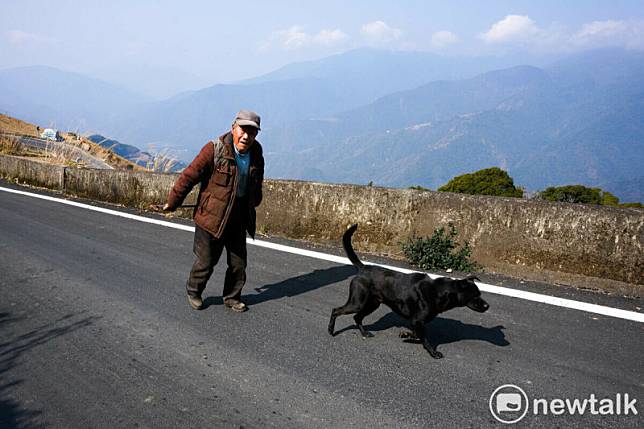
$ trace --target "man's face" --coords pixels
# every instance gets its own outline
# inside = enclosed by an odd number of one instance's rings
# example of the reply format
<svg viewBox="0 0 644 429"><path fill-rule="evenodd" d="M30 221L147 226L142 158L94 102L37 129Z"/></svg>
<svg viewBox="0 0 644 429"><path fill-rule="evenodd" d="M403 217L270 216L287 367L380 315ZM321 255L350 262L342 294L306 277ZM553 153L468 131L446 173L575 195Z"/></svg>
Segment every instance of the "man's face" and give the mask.
<svg viewBox="0 0 644 429"><path fill-rule="evenodd" d="M258 132L257 128L250 126L241 126L236 123L232 127L232 131L234 144L238 152L242 153L246 153L248 151L255 141L255 138Z"/></svg>

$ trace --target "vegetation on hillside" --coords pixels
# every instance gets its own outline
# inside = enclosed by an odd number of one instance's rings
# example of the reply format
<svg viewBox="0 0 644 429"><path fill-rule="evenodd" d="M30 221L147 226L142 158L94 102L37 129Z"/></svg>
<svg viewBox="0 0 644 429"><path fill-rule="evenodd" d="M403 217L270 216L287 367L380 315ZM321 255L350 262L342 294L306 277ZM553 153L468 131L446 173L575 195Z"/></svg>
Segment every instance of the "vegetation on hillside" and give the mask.
<svg viewBox="0 0 644 429"><path fill-rule="evenodd" d="M512 197L523 197L523 189L515 187L512 179L507 172L497 167L492 167L468 174L458 176L452 179L446 184L437 189L438 191L460 193L475 195L486 195Z"/></svg>
<svg viewBox="0 0 644 429"><path fill-rule="evenodd" d="M409 186L408 189L410 189L422 191L427 191L431 190L427 188L419 185L414 185L416 186Z"/></svg>
<svg viewBox="0 0 644 429"><path fill-rule="evenodd" d="M104 161L116 169L139 170L145 172L145 168L138 166L108 149L102 147L85 138L74 133L60 132L64 145L53 142L44 149L39 149L27 147L20 142L21 136L39 138L44 128L0 113L0 153L8 155L25 156L40 158L46 162L71 166L83 166L82 162L78 163L71 149L72 146L79 147L93 157Z"/></svg>
<svg viewBox="0 0 644 429"><path fill-rule="evenodd" d="M455 177L446 184L440 187L437 191L460 193L475 195L485 195L515 197L523 197L523 188L514 186L513 180L507 172L497 167L494 167ZM588 187L581 185L567 185L556 187L549 187L542 191L535 194L535 198L556 202L563 202L601 205L619 207L644 208L641 202L620 203L619 198L613 194L598 188ZM429 191L429 189L419 185L414 185L407 188L422 191Z"/></svg>
<svg viewBox="0 0 644 429"><path fill-rule="evenodd" d="M549 187L537 194L539 198L550 201L576 203L591 204L610 206L631 207L642 207L642 203L619 203L619 198L607 191L597 188L592 188L581 185L565 185L567 186Z"/></svg>
<svg viewBox="0 0 644 429"><path fill-rule="evenodd" d="M9 155L16 155L20 156L25 154L25 151L23 147L16 139L9 137L4 136L0 136L0 154Z"/></svg>
<svg viewBox="0 0 644 429"><path fill-rule="evenodd" d="M38 132L37 126L9 116L0 113L0 132L3 133L20 135L34 137L39 137Z"/></svg>

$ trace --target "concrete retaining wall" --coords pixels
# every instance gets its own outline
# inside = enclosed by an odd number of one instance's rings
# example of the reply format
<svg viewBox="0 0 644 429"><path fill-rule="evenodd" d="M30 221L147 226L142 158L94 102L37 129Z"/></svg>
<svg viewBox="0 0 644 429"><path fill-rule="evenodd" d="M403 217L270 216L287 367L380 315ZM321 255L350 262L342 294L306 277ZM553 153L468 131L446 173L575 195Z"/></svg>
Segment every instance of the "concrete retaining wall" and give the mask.
<svg viewBox="0 0 644 429"><path fill-rule="evenodd" d="M347 225L356 222L360 225L354 237L354 246L359 250L402 257L399 244L413 233L422 236L431 236L434 230L452 222L459 232L459 240L467 240L473 248L473 258L490 271L544 281L557 282L639 296L644 290L644 210L495 197L473 196L449 193L290 181L267 181L265 201L258 212L258 227L270 233L316 241L332 241L337 243Z"/></svg>
<svg viewBox="0 0 644 429"><path fill-rule="evenodd" d="M258 208L258 231L270 234L319 242L338 243L345 228L352 222L360 225L353 242L357 250L401 257L400 243L412 233L429 237L435 229L453 222L460 234L458 239L469 241L473 249L473 257L488 270L531 279L564 283L631 295L641 296L644 289L644 210L546 202L509 198L489 197L360 186L324 184L298 181L266 180L264 203ZM63 168L12 157L0 157L0 175L33 185L63 190L68 193L97 200L144 208L150 203L163 203L177 175ZM186 204L195 202L194 190ZM185 210L179 215L190 216L191 210Z"/></svg>
<svg viewBox="0 0 644 429"><path fill-rule="evenodd" d="M0 156L0 177L31 185L44 187L52 189L63 190L65 167L59 166L18 157L6 156Z"/></svg>
<svg viewBox="0 0 644 429"><path fill-rule="evenodd" d="M68 168L65 174L65 191L82 197L119 204L132 207L145 208L150 204L164 202L167 197L168 191L172 186L176 177L171 174L132 172L116 170L76 169Z"/></svg>

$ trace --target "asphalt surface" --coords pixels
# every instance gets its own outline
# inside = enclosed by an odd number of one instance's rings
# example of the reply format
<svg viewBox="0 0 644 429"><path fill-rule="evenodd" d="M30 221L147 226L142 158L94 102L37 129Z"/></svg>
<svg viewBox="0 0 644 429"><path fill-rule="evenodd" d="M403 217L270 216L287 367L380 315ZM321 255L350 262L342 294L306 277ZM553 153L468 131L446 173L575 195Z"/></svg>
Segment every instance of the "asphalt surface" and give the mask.
<svg viewBox="0 0 644 429"><path fill-rule="evenodd" d="M644 324L492 294L483 294L491 309L483 315L463 308L447 312L427 326L432 341L446 358L434 361L419 344L405 343L397 336L406 324L383 306L364 321L375 337L363 341L349 316L339 317L335 328L342 332L333 338L326 331L330 310L344 303L354 268L250 245L248 275L244 298L251 310L240 315L224 308L220 297L225 265L223 257L205 292L207 309L192 311L185 298L184 283L193 259L191 233L0 191L0 427L86 428L91 427L209 428L230 427L393 427L505 427L490 414L489 397L496 388L507 383L519 386L532 399L614 398L619 393L636 399L637 415L541 415L534 415L532 407L516 427L642 427L644 391ZM568 290L565 297L641 311L643 301ZM560 287L539 284L539 293L563 294ZM503 286L512 287L512 280L504 279Z"/></svg>
<svg viewBox="0 0 644 429"><path fill-rule="evenodd" d="M47 152L56 154L58 153L65 154L65 158L76 160L78 162L83 162L88 168L101 169L114 169L111 166L101 159L95 157L76 146L64 142L60 142L39 138L23 136L12 136L20 141L20 143L26 146Z"/></svg>

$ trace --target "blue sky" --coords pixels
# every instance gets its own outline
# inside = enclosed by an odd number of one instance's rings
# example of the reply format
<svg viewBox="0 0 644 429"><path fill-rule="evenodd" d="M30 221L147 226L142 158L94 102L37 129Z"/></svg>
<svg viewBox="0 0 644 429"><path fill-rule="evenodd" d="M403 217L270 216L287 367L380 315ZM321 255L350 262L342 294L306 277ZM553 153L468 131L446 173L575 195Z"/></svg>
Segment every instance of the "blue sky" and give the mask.
<svg viewBox="0 0 644 429"><path fill-rule="evenodd" d="M317 2L287 1L134 1L72 1L0 0L0 68L40 64L88 74L152 91L149 87L166 87L168 92L234 81L263 74L290 62L310 60L364 46L384 49L429 51L449 55L521 55L546 56L605 46L620 46L632 49L644 49L644 0L513 1L341 1L329 0Z"/></svg>

